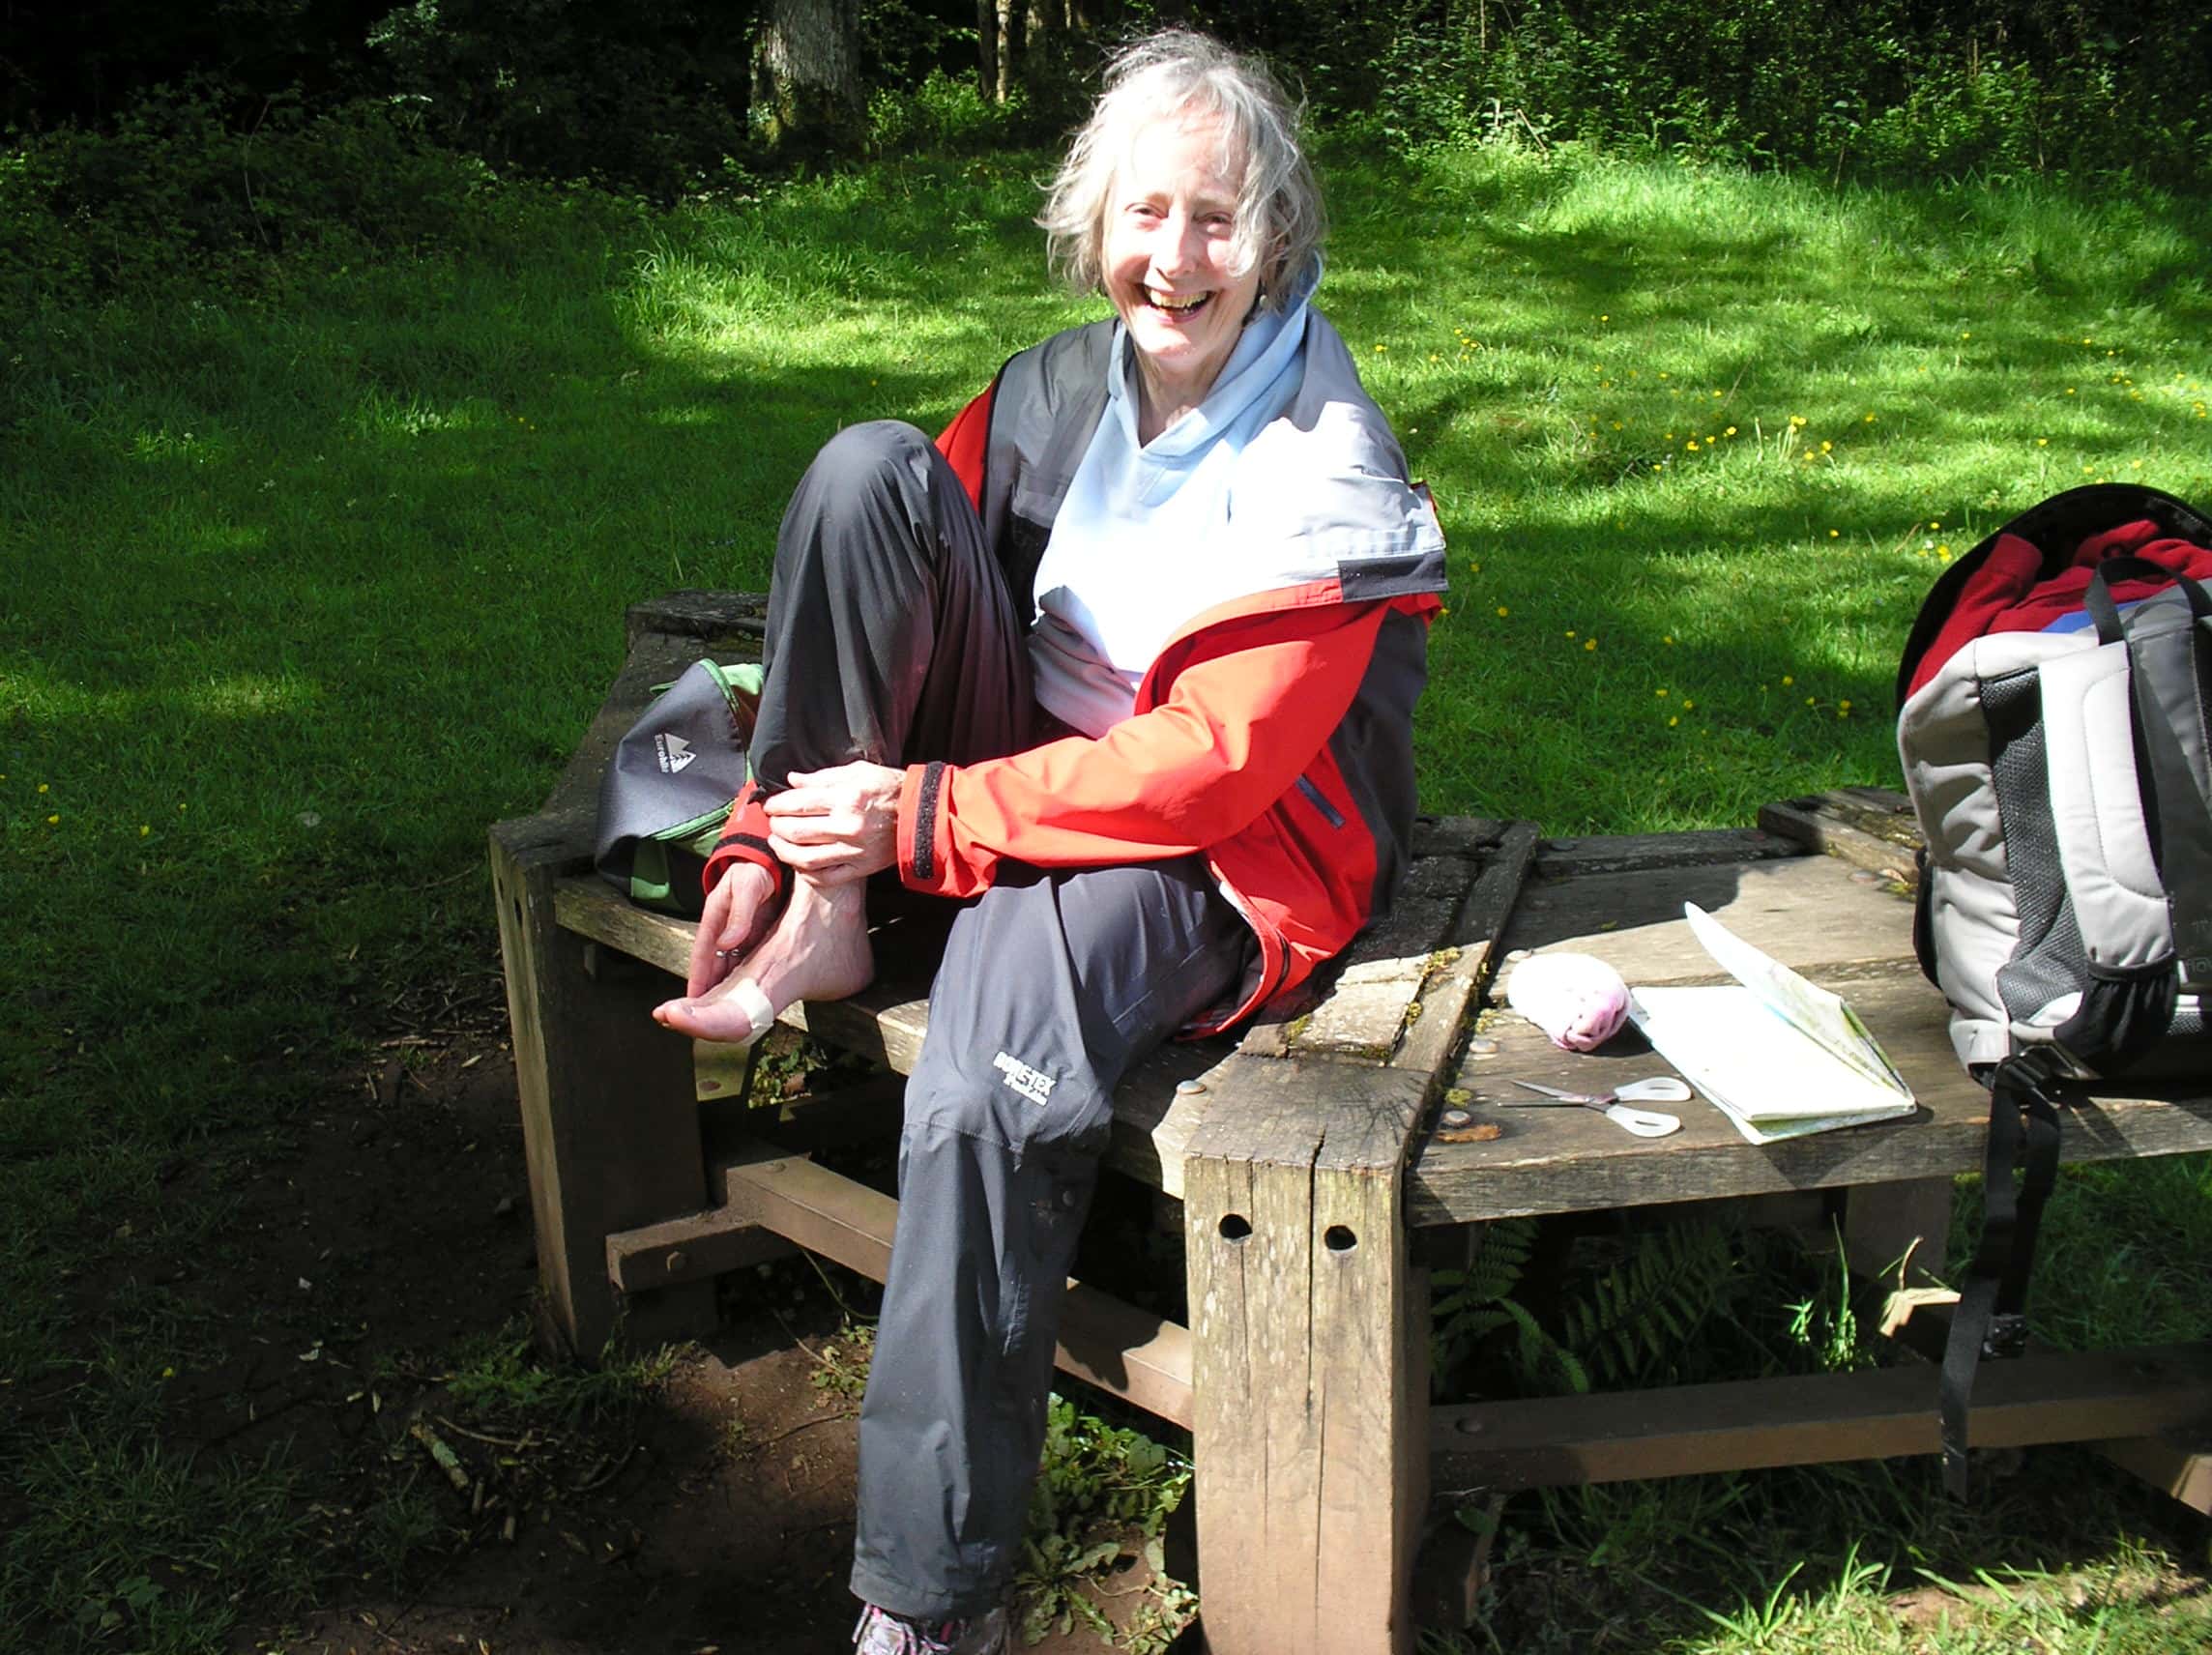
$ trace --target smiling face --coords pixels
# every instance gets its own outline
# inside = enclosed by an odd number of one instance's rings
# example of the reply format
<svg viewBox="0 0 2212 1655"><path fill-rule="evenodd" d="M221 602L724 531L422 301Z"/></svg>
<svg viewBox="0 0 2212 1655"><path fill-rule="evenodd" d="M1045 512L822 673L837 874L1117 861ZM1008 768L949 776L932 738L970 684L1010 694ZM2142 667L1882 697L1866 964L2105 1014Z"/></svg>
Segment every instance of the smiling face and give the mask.
<svg viewBox="0 0 2212 1655"><path fill-rule="evenodd" d="M1143 396L1139 430L1146 441L1203 400L1233 350L1259 293L1258 270L1237 274L1234 247L1240 177L1224 170L1217 119L1153 122L1140 133L1109 194L1101 258L1106 289L1136 348Z"/></svg>

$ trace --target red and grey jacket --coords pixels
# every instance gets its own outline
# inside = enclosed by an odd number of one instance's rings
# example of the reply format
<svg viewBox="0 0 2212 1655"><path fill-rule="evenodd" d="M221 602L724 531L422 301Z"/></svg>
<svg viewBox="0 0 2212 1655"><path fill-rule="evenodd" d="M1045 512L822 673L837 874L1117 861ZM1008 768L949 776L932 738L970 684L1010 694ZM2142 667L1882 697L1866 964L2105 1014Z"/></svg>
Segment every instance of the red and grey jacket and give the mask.
<svg viewBox="0 0 2212 1655"><path fill-rule="evenodd" d="M1003 860L1048 867L1108 865L1198 854L1259 941L1253 965L1234 1001L1205 1020L1205 1031L1226 1027L1300 983L1387 908L1407 866L1415 798L1411 718L1425 679L1426 632L1444 582L1442 542L1426 499L1407 485L1404 458L1332 327L1309 311L1304 379L1282 415L1281 441L1313 447L1314 476L1337 479L1295 548L1328 560L1324 570L1220 605L1188 621L1154 659L1137 690L1134 714L1096 739L1074 735L1004 758L958 766L934 761L908 767L899 803L897 869L909 887L961 898L989 887ZM1014 357L938 440L968 490L1013 592L1028 599L1053 522L1104 409L1113 322L1068 331ZM707 874L710 887L732 858L765 853L765 818L742 800Z"/></svg>

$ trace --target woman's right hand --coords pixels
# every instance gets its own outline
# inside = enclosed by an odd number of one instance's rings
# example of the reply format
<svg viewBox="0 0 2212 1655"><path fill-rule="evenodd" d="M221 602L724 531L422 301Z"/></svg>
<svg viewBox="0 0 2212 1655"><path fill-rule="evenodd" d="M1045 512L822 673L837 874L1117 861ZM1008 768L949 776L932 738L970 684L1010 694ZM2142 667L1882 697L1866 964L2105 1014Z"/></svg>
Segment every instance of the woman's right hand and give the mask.
<svg viewBox="0 0 2212 1655"><path fill-rule="evenodd" d="M770 871L756 863L742 860L730 863L723 876L709 892L693 943L686 981L685 997L696 999L711 990L738 964L745 947L758 936L766 910L775 891L776 883Z"/></svg>

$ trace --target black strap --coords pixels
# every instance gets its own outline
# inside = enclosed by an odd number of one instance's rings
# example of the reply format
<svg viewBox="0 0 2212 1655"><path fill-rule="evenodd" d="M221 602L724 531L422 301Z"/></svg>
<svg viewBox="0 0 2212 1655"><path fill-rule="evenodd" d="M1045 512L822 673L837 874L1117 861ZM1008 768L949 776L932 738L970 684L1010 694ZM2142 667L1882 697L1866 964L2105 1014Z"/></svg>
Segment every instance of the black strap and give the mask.
<svg viewBox="0 0 2212 1655"><path fill-rule="evenodd" d="M2109 588L2113 581L2127 579L2170 583L2185 593L2194 618L2200 620L2212 615L2212 596L2194 579L2144 558L2125 555L2106 559L2094 566L2084 596L2084 605L2094 621L2100 643L2116 643L2123 635L2123 623Z"/></svg>
<svg viewBox="0 0 2212 1655"><path fill-rule="evenodd" d="M1950 1327L1939 1384L1942 1457L1946 1488L1958 1498L1968 1494L1967 1424L1971 1393L1981 1359L2017 1357L2026 1347L2024 1297L2043 1210L2055 1179L2059 1139L2057 1102L2066 1066L2054 1052L2040 1047L2003 1060L1991 1075L1991 1114L1984 1171L1985 1214L1978 1247Z"/></svg>
<svg viewBox="0 0 2212 1655"><path fill-rule="evenodd" d="M2127 619L2125 630L2138 748L2147 759L2153 797L2144 799L2145 814L2155 822L2154 843L2183 993L2212 993L2212 815L2203 787L2207 740L2198 668L2198 641L2208 610L2203 590L2186 581L2192 619L2184 627L2164 624L2161 613L2147 605ZM2197 759L2193 761L2178 734L2184 727L2197 736Z"/></svg>

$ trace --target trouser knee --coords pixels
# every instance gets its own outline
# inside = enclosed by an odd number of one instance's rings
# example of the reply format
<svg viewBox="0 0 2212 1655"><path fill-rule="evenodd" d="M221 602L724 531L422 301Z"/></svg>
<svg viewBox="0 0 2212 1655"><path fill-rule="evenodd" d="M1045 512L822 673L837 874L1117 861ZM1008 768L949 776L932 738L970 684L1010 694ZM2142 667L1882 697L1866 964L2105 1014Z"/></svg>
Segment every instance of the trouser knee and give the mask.
<svg viewBox="0 0 2212 1655"><path fill-rule="evenodd" d="M786 530L803 524L829 552L873 545L887 522L917 525L925 520L935 447L915 425L886 419L849 426L836 433L821 448L795 492L787 519Z"/></svg>

